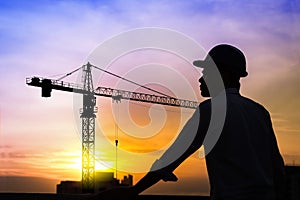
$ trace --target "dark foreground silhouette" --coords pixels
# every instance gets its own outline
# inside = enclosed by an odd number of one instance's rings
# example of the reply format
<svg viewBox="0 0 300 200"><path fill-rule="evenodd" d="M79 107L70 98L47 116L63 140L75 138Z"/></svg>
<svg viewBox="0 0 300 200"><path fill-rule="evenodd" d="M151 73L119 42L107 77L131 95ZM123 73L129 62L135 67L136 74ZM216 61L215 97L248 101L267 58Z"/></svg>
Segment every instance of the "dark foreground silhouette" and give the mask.
<svg viewBox="0 0 300 200"><path fill-rule="evenodd" d="M279 151L269 112L261 105L248 98L244 97L240 94L240 78L247 76L246 65L246 59L244 55L240 50L233 46L225 44L220 44L211 49L205 59L194 61L195 66L203 68L203 75L199 80L200 84L201 96L210 98L200 104L192 116L184 126L176 140L152 166L149 172L135 185L129 188L121 188L109 190L91 197L91 199L97 199L101 200L112 199L121 199L125 200L134 199L139 194L159 181L177 181L177 178L173 172L182 162L196 151L203 145L206 153L206 163L210 185L210 197L214 200L274 200L285 199L285 182L284 163Z"/></svg>

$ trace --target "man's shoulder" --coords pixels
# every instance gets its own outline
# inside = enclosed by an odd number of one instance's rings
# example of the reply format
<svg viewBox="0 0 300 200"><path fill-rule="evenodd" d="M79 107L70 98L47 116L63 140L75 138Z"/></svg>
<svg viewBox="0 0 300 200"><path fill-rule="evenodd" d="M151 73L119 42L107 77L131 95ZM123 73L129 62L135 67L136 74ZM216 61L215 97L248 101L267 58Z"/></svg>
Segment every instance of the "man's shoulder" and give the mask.
<svg viewBox="0 0 300 200"><path fill-rule="evenodd" d="M238 100L240 103L245 104L249 106L257 109L262 111L263 112L267 114L269 113L267 109L261 104L254 100L244 96L239 95ZM210 110L212 105L212 103L211 99L207 99L205 100L199 104L200 111L201 110ZM231 101L230 96L227 96L226 100L229 105Z"/></svg>
<svg viewBox="0 0 300 200"><path fill-rule="evenodd" d="M241 100L245 103L250 105L251 106L255 107L260 110L266 113L270 113L268 111L263 105L256 101L247 97L243 96L241 96Z"/></svg>
<svg viewBox="0 0 300 200"><path fill-rule="evenodd" d="M211 99L207 99L203 101L199 104L199 108L210 108L211 106Z"/></svg>
<svg viewBox="0 0 300 200"><path fill-rule="evenodd" d="M200 103L198 108L199 112L203 115L210 115L212 108L212 106L211 99L207 99Z"/></svg>

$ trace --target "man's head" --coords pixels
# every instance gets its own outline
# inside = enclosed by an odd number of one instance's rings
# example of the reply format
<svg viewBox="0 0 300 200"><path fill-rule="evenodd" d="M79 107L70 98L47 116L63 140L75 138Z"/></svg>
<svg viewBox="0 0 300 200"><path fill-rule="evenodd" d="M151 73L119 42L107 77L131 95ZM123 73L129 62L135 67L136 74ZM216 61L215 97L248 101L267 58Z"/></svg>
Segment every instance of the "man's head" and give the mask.
<svg viewBox="0 0 300 200"><path fill-rule="evenodd" d="M217 66L217 68L222 78L225 88L234 87L239 89L240 84L239 83L239 79L242 77L246 77L248 74L246 70L246 60L244 54L237 48L233 46L226 44L221 44L212 48L208 53L204 60L197 60L192 63L196 66L203 68L203 76L198 80L201 84L200 88L201 90L201 95L205 97L210 97L210 96L206 82L203 80L213 80L214 76L215 76L213 72Z"/></svg>

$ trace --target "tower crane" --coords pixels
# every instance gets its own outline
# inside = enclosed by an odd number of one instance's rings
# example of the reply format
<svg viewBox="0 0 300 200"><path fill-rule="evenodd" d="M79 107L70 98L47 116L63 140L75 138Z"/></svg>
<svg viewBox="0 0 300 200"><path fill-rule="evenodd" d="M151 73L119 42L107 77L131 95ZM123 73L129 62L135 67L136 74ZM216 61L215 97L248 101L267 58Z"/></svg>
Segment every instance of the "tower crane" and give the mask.
<svg viewBox="0 0 300 200"><path fill-rule="evenodd" d="M58 90L68 92L83 94L83 106L80 110L80 116L82 120L82 193L94 193L95 183L95 120L97 111L96 102L96 96L108 97L119 100L123 99L128 100L165 105L195 109L199 103L194 101L179 99L166 95L147 87L141 85L93 65L88 62L88 63L56 80L34 76L32 77L26 78L26 84L30 86L41 87L41 97L51 97L52 90ZM98 87L94 90L91 69L92 67L124 80L138 85L142 87L160 94L158 95L135 92L104 87ZM83 85L66 82L60 80L81 69L83 70Z"/></svg>

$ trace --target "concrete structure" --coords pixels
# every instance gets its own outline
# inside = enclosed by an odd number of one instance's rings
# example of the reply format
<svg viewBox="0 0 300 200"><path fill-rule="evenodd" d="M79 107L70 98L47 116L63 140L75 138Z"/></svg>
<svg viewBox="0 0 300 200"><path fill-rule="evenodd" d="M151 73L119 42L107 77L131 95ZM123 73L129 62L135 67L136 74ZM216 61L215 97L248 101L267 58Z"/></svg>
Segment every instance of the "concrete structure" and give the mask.
<svg viewBox="0 0 300 200"><path fill-rule="evenodd" d="M121 180L121 185L128 186L132 186L133 184L133 176L131 175L127 175L129 176L124 176L122 182Z"/></svg>
<svg viewBox="0 0 300 200"><path fill-rule="evenodd" d="M133 182L133 177L132 175L124 176L123 180L121 180L114 178L114 173L112 172L96 172L95 175L95 193L97 193L111 188L120 187L132 186ZM82 182L80 181L61 181L61 183L57 185L57 194L81 194L82 192Z"/></svg>
<svg viewBox="0 0 300 200"><path fill-rule="evenodd" d="M56 190L58 195L59 194L81 194L82 192L82 185L81 181L61 181L61 183L57 185Z"/></svg>
<svg viewBox="0 0 300 200"><path fill-rule="evenodd" d="M119 180L118 180L114 178L114 173L112 172L96 172L95 177L95 193L97 193L105 190L108 189L112 188L118 185Z"/></svg>

